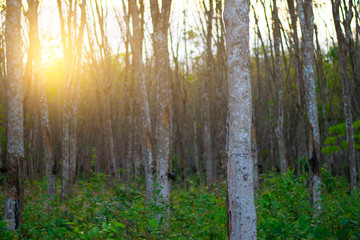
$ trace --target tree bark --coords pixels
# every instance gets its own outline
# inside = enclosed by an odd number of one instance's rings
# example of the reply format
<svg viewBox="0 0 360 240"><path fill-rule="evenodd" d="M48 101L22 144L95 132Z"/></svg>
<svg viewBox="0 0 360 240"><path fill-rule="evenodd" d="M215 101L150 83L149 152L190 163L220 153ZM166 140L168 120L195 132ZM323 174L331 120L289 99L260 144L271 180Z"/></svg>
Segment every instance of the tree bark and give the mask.
<svg viewBox="0 0 360 240"><path fill-rule="evenodd" d="M302 78L303 74L302 63L300 56L300 49L298 33L297 28L298 24L297 23L298 15L296 14L294 0L287 0L291 22L291 33L293 41L294 56L295 79L296 83L297 101L296 100L297 119L298 119L296 127L296 143L297 159L301 159L307 155L306 150L306 131L302 130L306 129L303 116L304 112L303 105L303 83ZM298 173L300 171L299 166L297 166Z"/></svg>
<svg viewBox="0 0 360 240"><path fill-rule="evenodd" d="M145 166L146 192L147 199L151 199L153 194L154 188L154 176L155 168L153 158L152 141L152 137L150 112L148 96L146 84L146 79L144 73L144 65L142 59L142 47L144 35L144 4L143 0L140 1L140 7L137 6L135 0L129 0L129 13L132 18L133 28L133 35L130 41L133 53L132 64L135 70L136 67L136 78L138 83L140 96L140 108L141 112L140 117L141 133L140 140L142 155L142 161Z"/></svg>
<svg viewBox="0 0 360 240"><path fill-rule="evenodd" d="M349 190L351 194L356 188L356 166L355 157L354 136L352 123L353 123L351 108L352 109L349 78L347 70L347 47L345 39L340 23L339 9L340 5L340 0L331 0L332 5L332 9L335 27L337 37L338 41L339 51L340 71L342 83L342 90L344 109L344 113L346 125L346 136L348 147L348 155L350 178Z"/></svg>
<svg viewBox="0 0 360 240"><path fill-rule="evenodd" d="M22 54L21 50L22 46L21 29L21 10L22 4L20 0L6 0L6 18L5 22L6 26L5 34L6 38L7 77L6 83L7 103L6 107L7 111L7 162L6 183L5 204L3 220L8 222L8 229L13 230L19 228L21 221L21 215L23 207L23 171L22 167L24 160L24 146L23 123L24 119L23 112L23 91L22 68Z"/></svg>
<svg viewBox="0 0 360 240"><path fill-rule="evenodd" d="M227 155L228 159L227 170L227 204L228 226L228 239L256 239L257 234L256 229L256 216L254 198L253 173L253 164L251 150L251 132L252 106L250 76L249 28L249 1L245 0L226 0L225 4L224 17L226 29L226 40L227 44L229 93L228 108L228 116Z"/></svg>
<svg viewBox="0 0 360 240"><path fill-rule="evenodd" d="M274 32L273 31L274 37L275 63L275 78L276 80L278 93L277 94L277 122L275 131L278 140L278 144L280 161L280 167L282 174L286 173L288 167L288 163L286 155L286 151L284 139L284 128L283 91L283 86L282 71L281 64L282 64L280 52L281 37L280 28L280 23L277 6L277 1L273 0L274 6L273 12Z"/></svg>
<svg viewBox="0 0 360 240"><path fill-rule="evenodd" d="M32 49L29 49L29 53L31 51L33 55L27 57L31 57L34 62L35 76L37 83L38 90L39 96L40 121L42 132L42 139L45 163L45 172L47 184L47 192L50 201L54 200L56 180L56 173L54 161L53 149L51 139L51 133L49 120L48 107L45 88L45 77L43 73L40 42L38 27L38 16L39 0L28 0L28 11L26 15L28 19L29 23L29 44ZM50 212L51 206L49 203L48 208ZM32 169L32 166L29 167Z"/></svg>
<svg viewBox="0 0 360 240"><path fill-rule="evenodd" d="M211 123L210 111L209 85L211 83L213 62L212 59L212 46L211 48L212 40L213 4L213 0L209 0L209 9L206 8L205 0L204 0L203 4L205 8L205 12L207 28L206 33L206 58L205 77L202 82L202 97L203 125L203 143L204 151L203 155L205 164L206 174L206 185L210 186L214 183L213 163L212 148Z"/></svg>
<svg viewBox="0 0 360 240"><path fill-rule="evenodd" d="M321 162L320 139L319 121L317 104L315 80L314 61L314 43L313 34L314 30L313 15L313 0L297 0L297 7L300 21L302 36L302 41L303 73L303 78L305 90L305 95L307 114L310 124L309 129L310 133L309 138L309 180L310 202L314 207L314 217L318 217L321 212L321 200L320 196L321 192Z"/></svg>
<svg viewBox="0 0 360 240"><path fill-rule="evenodd" d="M315 27L316 49L316 66L318 78L319 89L322 106L323 124L323 139L327 139L328 135L328 127L329 129L328 117L326 111L327 100L325 91L324 90L324 81L327 81L324 77L324 73L323 58L322 54L318 37L318 33L316 25ZM331 164L326 154L324 154L325 159L324 160L327 166L328 171L331 173Z"/></svg>
<svg viewBox="0 0 360 240"><path fill-rule="evenodd" d="M163 204L168 205L170 204L170 184L168 175L169 173L170 161L170 107L169 105L170 99L168 95L170 88L170 69L169 54L167 46L168 46L168 37L169 19L172 0L162 0L162 6L160 11L159 7L158 0L152 0L150 5L151 9L151 15L154 29L153 38L156 74L157 92L157 115L156 120L157 154L156 153L157 159L156 163L158 174L157 179L160 189L158 204L163 205ZM168 206L167 209L167 220L170 216L170 207Z"/></svg>

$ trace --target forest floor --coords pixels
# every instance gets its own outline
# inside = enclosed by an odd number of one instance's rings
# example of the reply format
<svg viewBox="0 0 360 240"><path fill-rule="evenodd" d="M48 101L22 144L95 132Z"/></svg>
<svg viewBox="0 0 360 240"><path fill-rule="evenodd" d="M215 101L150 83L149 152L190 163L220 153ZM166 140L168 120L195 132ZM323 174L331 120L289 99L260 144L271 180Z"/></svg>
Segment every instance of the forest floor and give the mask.
<svg viewBox="0 0 360 240"><path fill-rule="evenodd" d="M74 186L73 197L65 201L60 202L58 197L52 202L53 208L52 213L48 215L47 208L46 181L27 183L25 206L23 213L23 223L18 231L14 233L8 232L4 222L0 221L0 239L185 239L226 239L227 234L226 225L227 220L225 198L226 198L225 183L216 185L210 190L206 187L198 187L191 183L189 191L179 188L174 184L171 196L171 218L168 223L163 219L158 219L159 214L164 213L165 207L157 207L153 201L145 202L144 187L139 191L133 186L129 188L122 186L115 185L111 187L106 187L106 180L104 174L95 174L90 181L80 181ZM257 195L256 205L258 224L258 239L360 239L360 196L359 191L351 196L347 194L347 182L341 178L335 178L323 171L322 204L323 211L319 220L312 219L312 209L308 201L308 192L306 183L307 175L296 177L289 171L285 176L273 173L266 174L261 176L261 187ZM4 191L0 193L0 214L3 215ZM57 189L60 193L60 181Z"/></svg>

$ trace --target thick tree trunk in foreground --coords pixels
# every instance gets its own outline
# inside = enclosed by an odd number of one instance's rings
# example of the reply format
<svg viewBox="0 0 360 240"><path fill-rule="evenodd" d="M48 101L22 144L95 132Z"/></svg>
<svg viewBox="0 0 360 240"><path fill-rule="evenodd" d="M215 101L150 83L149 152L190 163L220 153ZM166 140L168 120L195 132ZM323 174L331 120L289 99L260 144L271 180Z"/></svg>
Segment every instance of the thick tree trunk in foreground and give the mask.
<svg viewBox="0 0 360 240"><path fill-rule="evenodd" d="M7 68L7 79L6 83L7 103L7 162L6 183L5 204L3 221L8 221L8 228L14 230L18 228L21 222L21 214L23 207L23 197L22 164L24 159L23 112L23 92L22 69L22 59L21 48L22 44L21 33L21 0L7 0L6 3L7 8L6 21L6 46Z"/></svg>
<svg viewBox="0 0 360 240"><path fill-rule="evenodd" d="M335 27L338 41L339 51L340 71L342 83L342 91L344 107L344 113L346 125L346 136L348 147L349 166L350 178L350 182L349 189L351 194L355 190L356 186L356 169L355 152L354 143L353 122L351 109L352 109L349 78L347 70L347 50L345 38L342 31L341 26L340 18L339 14L340 0L332 0L332 8Z"/></svg>
<svg viewBox="0 0 360 240"><path fill-rule="evenodd" d="M314 42L313 35L314 29L312 0L297 0L297 5L301 28L302 35L303 77L305 92L305 96L307 113L310 125L309 145L309 180L310 202L314 207L314 216L316 217L321 211L321 200L320 196L321 192L321 163L320 140L319 120L317 104L315 78L314 63Z"/></svg>
<svg viewBox="0 0 360 240"><path fill-rule="evenodd" d="M156 163L158 174L157 179L160 189L158 202L161 206L163 204L170 205L170 184L168 175L170 170L170 118L169 93L170 89L169 85L171 76L170 71L170 67L168 47L168 37L169 19L172 0L162 0L162 5L160 10L159 7L158 0L151 0L151 15L154 29L153 38L155 61L157 89L157 116L156 118L157 122L156 126L157 148L157 159ZM167 209L167 220L170 216L170 206Z"/></svg>
<svg viewBox="0 0 360 240"><path fill-rule="evenodd" d="M227 204L228 226L228 239L243 239L249 240L256 239L257 234L256 227L256 215L254 199L252 151L251 144L252 106L250 76L249 30L249 0L226 0L225 5L224 17L226 28L226 39L228 50L228 76L229 86L228 119L227 154L228 159L227 170Z"/></svg>

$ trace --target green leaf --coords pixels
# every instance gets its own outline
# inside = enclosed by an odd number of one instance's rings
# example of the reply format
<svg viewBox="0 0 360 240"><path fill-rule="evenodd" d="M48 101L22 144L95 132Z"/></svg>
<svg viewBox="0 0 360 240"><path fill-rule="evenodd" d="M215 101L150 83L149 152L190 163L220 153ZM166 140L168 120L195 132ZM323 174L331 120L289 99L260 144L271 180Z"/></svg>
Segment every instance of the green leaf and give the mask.
<svg viewBox="0 0 360 240"><path fill-rule="evenodd" d="M117 231L117 229L113 226L108 226L108 230L109 229L116 233Z"/></svg>
<svg viewBox="0 0 360 240"><path fill-rule="evenodd" d="M342 226L347 225L345 224L349 223L350 219L348 218L343 218L339 220L339 225Z"/></svg>
<svg viewBox="0 0 360 240"><path fill-rule="evenodd" d="M92 230L92 231L96 236L98 234L100 230L98 226L95 226Z"/></svg>
<svg viewBox="0 0 360 240"><path fill-rule="evenodd" d="M91 238L92 238L93 234L93 232L94 231L90 230L88 232L88 237Z"/></svg>
<svg viewBox="0 0 360 240"><path fill-rule="evenodd" d="M345 134L346 129L346 125L345 123L342 123L329 127L329 134L335 134L340 135Z"/></svg>
<svg viewBox="0 0 360 240"><path fill-rule="evenodd" d="M333 137L329 136L324 142L324 144L335 145L337 144L337 137Z"/></svg>
<svg viewBox="0 0 360 240"><path fill-rule="evenodd" d="M150 226L153 228L158 228L158 223L156 219L151 219L149 222Z"/></svg>
<svg viewBox="0 0 360 240"><path fill-rule="evenodd" d="M360 127L360 119L356 120L354 123L353 121L353 126L355 130L359 129Z"/></svg>
<svg viewBox="0 0 360 240"><path fill-rule="evenodd" d="M125 228L126 227L123 223L119 222L115 222L113 223L116 227Z"/></svg>
<svg viewBox="0 0 360 240"><path fill-rule="evenodd" d="M106 222L103 222L102 227L104 229L108 228L106 227L108 226Z"/></svg>
<svg viewBox="0 0 360 240"><path fill-rule="evenodd" d="M328 154L328 155L332 154L336 152L339 152L340 151L340 147L338 146L329 146L322 148L321 151L323 154Z"/></svg>

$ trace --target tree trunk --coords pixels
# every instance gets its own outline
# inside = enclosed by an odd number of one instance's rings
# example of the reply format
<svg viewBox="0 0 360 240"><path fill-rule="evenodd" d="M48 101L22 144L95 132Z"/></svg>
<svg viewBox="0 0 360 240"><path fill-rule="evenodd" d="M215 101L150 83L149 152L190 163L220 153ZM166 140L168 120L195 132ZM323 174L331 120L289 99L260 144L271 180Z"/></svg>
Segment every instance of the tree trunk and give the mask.
<svg viewBox="0 0 360 240"><path fill-rule="evenodd" d="M256 215L254 199L253 172L253 164L251 150L251 132L252 106L250 76L249 26L249 1L243 0L227 0L225 4L224 17L226 29L226 35L228 63L229 98L228 107L228 117L227 154L228 158L227 173L227 204L228 226L228 239L256 239L257 234L256 229Z"/></svg>
<svg viewBox="0 0 360 240"><path fill-rule="evenodd" d="M314 63L314 42L313 35L314 29L312 0L297 0L297 6L300 22L302 35L303 77L305 91L305 95L307 114L310 124L309 129L310 133L309 138L309 180L310 202L314 207L314 218L318 217L321 212L321 200L320 196L321 192L321 163L320 140L319 120L317 104L315 78Z"/></svg>
<svg viewBox="0 0 360 240"><path fill-rule="evenodd" d="M24 147L23 124L24 119L23 114L23 91L22 68L22 54L21 50L22 46L21 29L21 10L22 4L20 0L6 0L6 18L5 22L6 26L5 34L6 38L7 77L6 85L7 101L7 157L6 187L5 200L5 204L3 221L8 221L8 229L13 230L18 229L21 222L21 215L23 207L23 174L22 167L24 160Z"/></svg>
<svg viewBox="0 0 360 240"><path fill-rule="evenodd" d="M329 126L328 119L326 111L327 100L324 89L324 80L326 81L324 77L324 74L323 59L319 42L318 35L317 27L315 25L316 46L316 66L318 78L319 89L321 100L322 105L323 125L323 139L327 139L328 135L328 130ZM327 166L328 171L331 173L331 164L326 154L324 154L325 159L324 160Z"/></svg>
<svg viewBox="0 0 360 240"><path fill-rule="evenodd" d="M298 119L296 127L296 143L297 159L301 159L307 155L306 150L306 131L302 130L306 129L303 116L304 115L303 102L303 84L302 77L303 75L302 62L300 58L300 50L298 33L297 28L298 25L297 22L298 15L297 15L295 7L294 0L287 0L291 22L291 33L293 40L294 56L295 79L296 83L297 101L296 100L297 119ZM299 172L299 168L297 166L298 170Z"/></svg>
<svg viewBox="0 0 360 240"><path fill-rule="evenodd" d="M278 141L278 145L280 161L280 167L282 174L286 173L288 166L286 155L286 151L284 139L284 124L283 101L283 87L282 70L281 65L282 63L280 53L281 34L280 31L280 23L276 1L277 0L273 0L274 4L273 14L274 30L273 35L274 33L274 38L275 60L275 75L277 86L278 93L277 110L277 122L275 131Z"/></svg>
<svg viewBox="0 0 360 240"><path fill-rule="evenodd" d="M170 160L170 114L170 107L169 105L170 99L168 95L170 88L169 86L171 77L170 70L169 54L167 46L168 46L168 36L169 20L171 5L171 0L162 0L161 12L159 8L158 0L151 1L151 13L154 31L153 36L154 51L155 61L157 89L157 115L156 119L157 123L156 126L157 148L157 159L156 163L158 174L157 180L160 188L158 203L160 205L164 204L169 205L170 203L170 184L168 174L169 174ZM167 207L167 220L170 216L170 207Z"/></svg>
<svg viewBox="0 0 360 240"><path fill-rule="evenodd" d="M344 113L346 125L346 136L348 147L348 151L350 179L349 190L351 194L356 188L356 168L355 155L354 140L352 113L351 111L352 107L350 92L350 87L349 78L347 70L347 51L345 38L342 31L340 23L339 10L340 4L340 0L331 0L332 4L332 8L335 27L337 37L338 41L339 51L340 71L342 83L342 91L344 107Z"/></svg>
<svg viewBox="0 0 360 240"><path fill-rule="evenodd" d="M35 76L37 83L39 96L40 122L42 131L42 140L44 153L46 178L47 184L47 192L50 201L54 200L56 180L56 173L54 161L53 149L51 139L51 133L49 120L48 107L46 96L45 85L45 77L42 71L43 71L41 55L41 51L39 34L38 29L38 14L39 0L28 0L29 9L26 16L27 16L29 23L29 39L30 45L32 49L30 50L33 54L32 59L33 57L35 72ZM32 173L32 162L31 160L30 168ZM50 212L51 206L49 203L48 208Z"/></svg>
<svg viewBox="0 0 360 240"><path fill-rule="evenodd" d="M62 146L62 165L61 169L62 175L62 180L61 199L65 200L67 197L71 196L70 169L70 151L69 146L70 142L69 129L69 104L68 100L69 94L65 94L65 96L63 102L63 108L62 129L62 142L61 140Z"/></svg>
<svg viewBox="0 0 360 240"><path fill-rule="evenodd" d="M210 104L209 91L209 84L211 83L212 73L212 66L213 68L212 59L212 50L211 46L212 42L213 2L212 0L209 0L209 9L206 9L206 5L204 0L203 4L205 8L205 12L207 28L206 35L206 62L205 77L202 82L202 99L203 121L203 136L204 158L206 173L206 185L210 186L214 183L213 162L212 149L211 145L212 141L211 130Z"/></svg>
<svg viewBox="0 0 360 240"><path fill-rule="evenodd" d="M77 158L77 106L78 102L77 100L79 92L76 89L78 85L77 83L75 87L74 84L71 88L71 99L70 106L69 131L69 179L71 186L75 183Z"/></svg>
<svg viewBox="0 0 360 240"><path fill-rule="evenodd" d="M355 116L359 116L360 114L358 106L356 106L360 104L360 94L355 94L360 92L360 60L359 45L355 45L354 38L353 39L354 33L352 29L352 20L354 15L353 8L355 9L355 18L358 13L358 9L353 4L357 1L349 0L347 7L344 0L344 20L342 21L345 33L345 41L347 45L347 49L351 67L352 68L353 78L355 84L355 88L350 88L350 92L351 96L355 99L355 104L353 105L354 109ZM359 29L355 30L359 32Z"/></svg>

